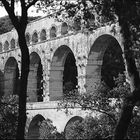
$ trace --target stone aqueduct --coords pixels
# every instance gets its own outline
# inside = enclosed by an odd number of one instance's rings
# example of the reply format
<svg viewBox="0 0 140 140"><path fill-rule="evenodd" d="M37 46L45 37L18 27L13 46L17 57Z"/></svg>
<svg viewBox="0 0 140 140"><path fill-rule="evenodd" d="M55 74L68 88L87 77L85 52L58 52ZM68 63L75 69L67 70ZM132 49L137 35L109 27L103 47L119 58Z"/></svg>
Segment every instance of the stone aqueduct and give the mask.
<svg viewBox="0 0 140 140"><path fill-rule="evenodd" d="M26 128L27 134L29 138L36 137L38 136L38 122L44 119L48 118L52 120L54 125L57 127L58 131L64 131L66 124L72 120L77 119L78 116L84 117L88 114L87 110L86 112L81 111L80 108L72 109L73 114L66 115L63 110L57 112L57 101L61 99L63 95L63 91L64 87L67 82L72 82L74 86L78 85L79 90L81 93L87 91L93 91L97 82L101 81L101 71L103 63L103 59L105 51L109 48L114 46L119 48L114 51L117 53L117 50L122 49L123 50L121 34L119 32L119 27L116 27L116 34L113 33L112 30L113 25L99 28L91 33L83 32L80 29L79 31L69 30L69 25L66 23L62 23L54 21L54 19L49 19L45 17L38 20L29 23L26 32L26 37L27 43L29 47L30 57L30 70L28 80L28 88L27 95L28 93L27 106L27 124ZM21 54L17 41L18 37L16 32L14 28L13 30L0 36L0 95L7 94L12 94L18 92L18 85L20 78Z"/></svg>

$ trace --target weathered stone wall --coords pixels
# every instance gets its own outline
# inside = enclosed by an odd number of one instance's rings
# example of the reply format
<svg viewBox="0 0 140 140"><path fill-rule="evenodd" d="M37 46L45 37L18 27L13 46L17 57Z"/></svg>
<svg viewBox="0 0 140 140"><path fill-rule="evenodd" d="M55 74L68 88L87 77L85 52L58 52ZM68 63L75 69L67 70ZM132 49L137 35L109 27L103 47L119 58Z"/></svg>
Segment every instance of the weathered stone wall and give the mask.
<svg viewBox="0 0 140 140"><path fill-rule="evenodd" d="M81 111L81 109L77 107L78 108L73 109L69 109L69 113L67 114L66 114L64 109L58 110L57 109L58 106L57 105L58 102L52 101L53 102L37 103L28 103L27 106L27 116L28 120L27 118L26 132L28 135L28 129L32 121L35 117L39 115L40 117L40 114L43 118L47 119L48 118L52 120L53 124L53 125L57 127L58 132L64 132L66 126L69 120L71 120L73 117L78 116L82 117L83 118L89 115L89 114L94 116L98 116L100 114L97 112L92 113L89 111Z"/></svg>
<svg viewBox="0 0 140 140"><path fill-rule="evenodd" d="M103 56L106 49L110 44L111 41L117 41L122 49L123 51L122 41L121 36L119 32L119 28L116 24L116 34L110 31L114 25L110 26L102 27L92 32L93 33L78 31L72 31L68 30L63 36L61 33L61 27L62 23L54 21L53 19L49 19L46 17L41 19L34 22L29 23L26 32L29 36L30 40L28 45L30 54L35 53L39 56L41 61L43 72L43 102L39 103L36 102L35 95L36 89L33 89L36 87L36 74L37 68L34 68L39 65L37 61L34 67L30 67L30 71L29 75L28 86L29 87L28 92L32 102L27 104L28 120L31 121L33 117L37 115L37 114L41 114L44 118L50 118L57 127L59 131L63 131L68 120L74 116L80 116L84 117L87 113L84 112L79 109L73 109L73 115L67 115L62 111L57 111L56 106L53 105L53 101L61 99L63 95L63 76L64 66L65 60L69 52L73 53L75 58L78 74L77 78L78 80L78 85L80 93L87 91L94 91L96 85L101 79L101 69L103 61ZM0 36L0 42L2 45L2 49L0 49L0 82L1 83L0 88L2 94L4 86L3 88L3 82L5 82L4 76L5 72L5 65L9 58L13 57L17 61L19 72L19 78L20 80L20 75L21 55L20 50L18 44L18 37L16 31L13 29L12 31L7 33ZM56 27L56 37L50 39L50 30L52 26ZM46 30L46 40L42 41L40 39L41 31ZM32 36L36 31L38 38L38 42L34 43L32 41ZM10 46L10 42L13 38L15 41L15 48ZM9 43L8 49L4 50L4 45L7 40ZM9 82L5 84L10 86L13 84ZM12 73L9 75L11 79ZM33 88L32 92L30 89Z"/></svg>

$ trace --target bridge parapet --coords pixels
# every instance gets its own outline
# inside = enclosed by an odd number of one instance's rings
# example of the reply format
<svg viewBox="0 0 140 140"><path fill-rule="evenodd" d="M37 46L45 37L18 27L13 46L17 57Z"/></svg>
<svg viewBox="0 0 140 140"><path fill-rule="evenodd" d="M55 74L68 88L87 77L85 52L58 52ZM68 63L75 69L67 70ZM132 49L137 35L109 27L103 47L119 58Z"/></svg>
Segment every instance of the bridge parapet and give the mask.
<svg viewBox="0 0 140 140"><path fill-rule="evenodd" d="M54 19L53 18L51 19L46 17L42 17L44 18L41 18L31 22L27 25L26 34L27 45L31 45L36 44L39 42L42 42L55 39L60 37L65 36L70 33L71 33L68 23L63 22L58 22ZM11 51L14 49L19 48L18 41L18 36L16 30L14 28L9 32L5 33L1 35L0 36L0 53ZM5 47L5 43L8 44L6 50ZM13 49L13 42L15 42L15 46Z"/></svg>

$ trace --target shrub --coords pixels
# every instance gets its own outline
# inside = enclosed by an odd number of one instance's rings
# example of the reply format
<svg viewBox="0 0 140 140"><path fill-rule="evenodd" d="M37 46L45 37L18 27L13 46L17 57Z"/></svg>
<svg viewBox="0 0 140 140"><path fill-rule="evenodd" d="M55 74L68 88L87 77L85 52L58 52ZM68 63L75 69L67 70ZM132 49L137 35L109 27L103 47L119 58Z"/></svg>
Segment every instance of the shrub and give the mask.
<svg viewBox="0 0 140 140"><path fill-rule="evenodd" d="M57 131L56 127L55 127L50 119L45 119L47 120L43 120L41 124L39 129L40 137L38 138L43 139L64 139L63 134L61 134L58 132Z"/></svg>
<svg viewBox="0 0 140 140"><path fill-rule="evenodd" d="M98 138L109 139L113 138L113 134L118 120L120 116L123 100L124 99L131 93L129 84L126 80L126 78L124 74L119 74L117 79L116 77L115 80L115 87L113 87L113 89L108 88L104 82L103 82L99 85L97 85L98 89L93 92L88 92L81 94L80 94L77 89L67 93L63 100L58 104L58 109L64 109L66 113L70 112L69 108L74 108L76 105L81 106L82 111L83 110L89 110L99 112L99 114L103 114L98 118L94 118L90 117L91 118L85 118L83 122L77 121L67 126L67 130L65 134L66 139L94 139ZM140 139L140 110L139 103L136 104L139 106L135 106L135 108L133 111L133 117L129 126L127 137L130 139Z"/></svg>
<svg viewBox="0 0 140 140"><path fill-rule="evenodd" d="M129 126L128 133L128 138L130 139L134 139L137 140L135 139L139 140L140 138L140 130L139 132L140 128L140 108L139 107L135 107L133 113L133 117Z"/></svg>
<svg viewBox="0 0 140 140"><path fill-rule="evenodd" d="M66 139L100 139L105 138L106 135L110 135L109 134L110 129L104 129L103 130L103 126L105 124L98 121L102 121L97 118L93 118L92 116L88 116L90 117L86 117L83 121L80 121L78 120L69 124L66 129L65 136ZM104 127L105 128L105 125Z"/></svg>
<svg viewBox="0 0 140 140"><path fill-rule="evenodd" d="M16 131L18 122L18 96L16 95L9 95L7 96L3 96L1 100L0 101L0 139L15 139L16 135Z"/></svg>

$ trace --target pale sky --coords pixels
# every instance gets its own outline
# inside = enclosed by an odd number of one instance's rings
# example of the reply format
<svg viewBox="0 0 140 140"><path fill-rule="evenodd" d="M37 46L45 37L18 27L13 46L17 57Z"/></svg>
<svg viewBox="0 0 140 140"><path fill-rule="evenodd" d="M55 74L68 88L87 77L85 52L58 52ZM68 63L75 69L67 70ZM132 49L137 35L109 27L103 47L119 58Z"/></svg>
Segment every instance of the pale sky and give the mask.
<svg viewBox="0 0 140 140"><path fill-rule="evenodd" d="M42 12L44 11L40 11L37 13L35 8L33 6L29 8L28 12L28 16L44 16L47 15ZM2 17L8 15L4 7L0 7L0 17ZM18 11L19 14L19 8L15 11Z"/></svg>
<svg viewBox="0 0 140 140"><path fill-rule="evenodd" d="M7 14L4 8L2 7L0 7L0 17L2 17L6 15Z"/></svg>

